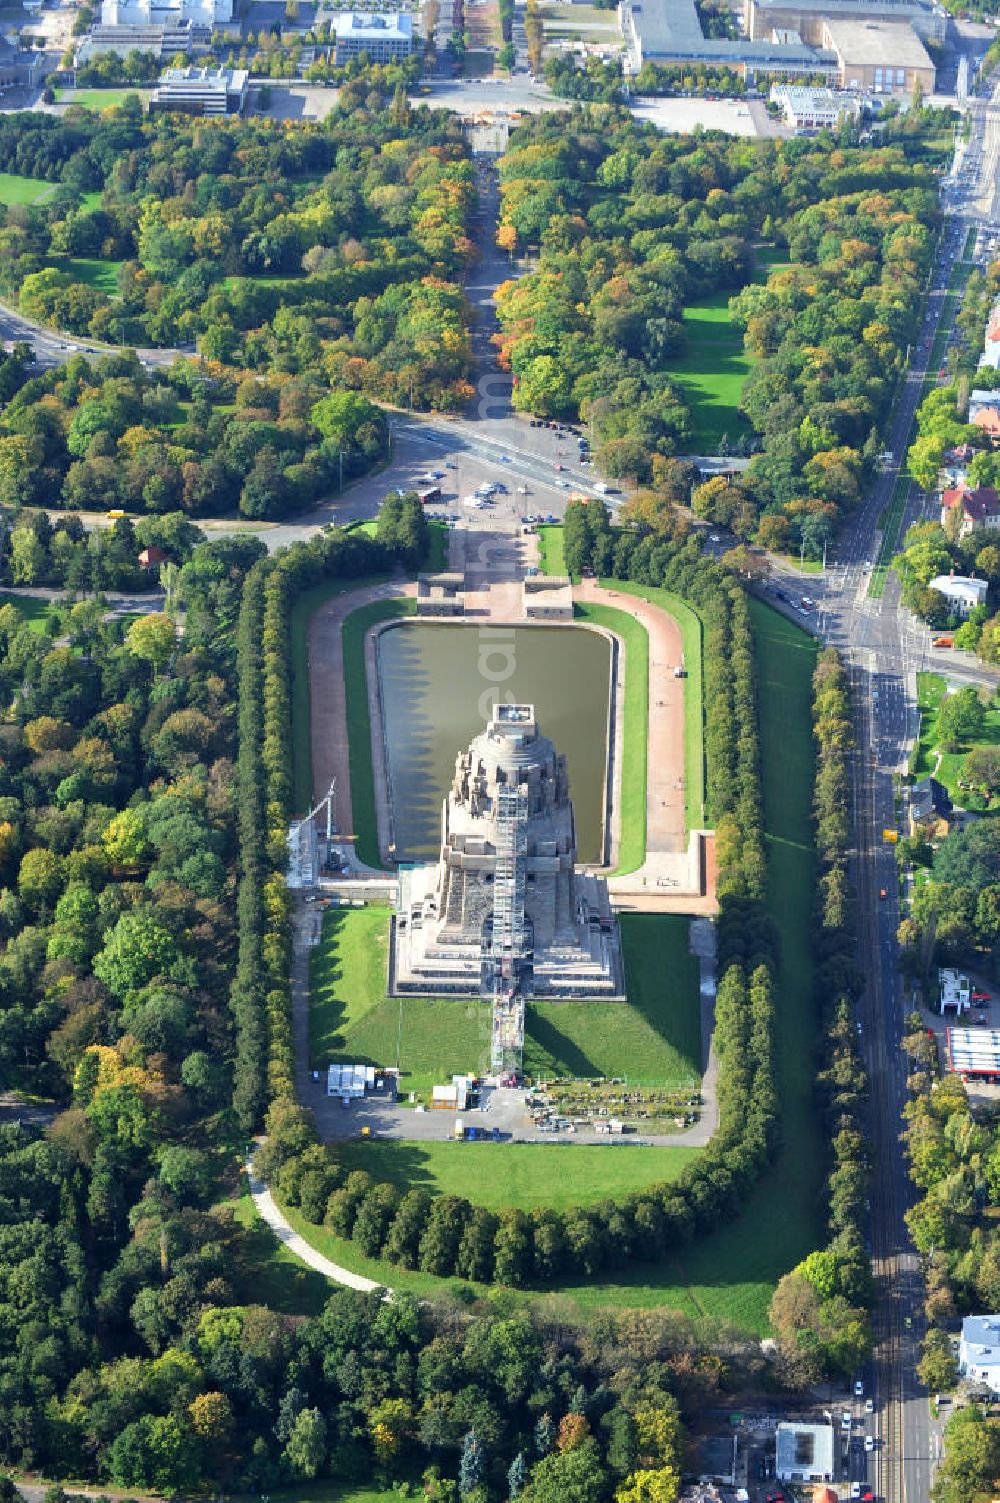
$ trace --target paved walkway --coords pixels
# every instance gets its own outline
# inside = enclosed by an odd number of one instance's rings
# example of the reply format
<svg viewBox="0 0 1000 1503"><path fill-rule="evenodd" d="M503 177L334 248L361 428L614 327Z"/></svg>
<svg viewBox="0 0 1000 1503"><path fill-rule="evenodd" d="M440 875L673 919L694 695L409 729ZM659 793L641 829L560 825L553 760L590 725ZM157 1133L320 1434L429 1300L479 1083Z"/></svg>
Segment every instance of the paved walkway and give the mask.
<svg viewBox="0 0 1000 1503"><path fill-rule="evenodd" d="M296 1233L278 1207L268 1187L255 1176L251 1158L246 1165L251 1195L259 1214L272 1230L277 1238L302 1262L335 1282L357 1290L368 1292L386 1288L382 1284L354 1273L334 1263L314 1249L303 1237ZM385 1290L385 1298L391 1298L391 1291Z"/></svg>
<svg viewBox="0 0 1000 1503"><path fill-rule="evenodd" d="M643 624L649 639L647 762L646 857L641 866L627 875L608 879L609 892L616 910L713 915L716 911L714 833L686 832L686 792L684 680L674 677L674 669L683 664L683 642L680 626L669 613L637 596L605 588L589 577L573 589L575 599L621 610ZM620 774L616 766L616 810L620 810Z"/></svg>
<svg viewBox="0 0 1000 1503"><path fill-rule="evenodd" d="M354 832L342 635L343 622L355 610L371 601L404 597L416 593L416 583L394 580L336 595L318 608L310 620L308 631L308 660L311 749L314 799L321 799L336 778L335 819L345 846L352 851L356 836Z"/></svg>

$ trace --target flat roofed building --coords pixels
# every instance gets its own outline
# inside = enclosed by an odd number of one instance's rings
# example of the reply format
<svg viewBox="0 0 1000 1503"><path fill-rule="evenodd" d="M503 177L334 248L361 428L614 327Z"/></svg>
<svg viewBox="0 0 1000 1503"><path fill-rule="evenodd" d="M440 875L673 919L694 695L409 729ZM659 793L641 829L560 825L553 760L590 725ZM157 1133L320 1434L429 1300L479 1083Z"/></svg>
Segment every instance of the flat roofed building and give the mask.
<svg viewBox="0 0 1000 1503"><path fill-rule="evenodd" d="M959 1369L962 1376L984 1385L995 1395L1000 1394L1000 1314L967 1316L963 1321L959 1347Z"/></svg>
<svg viewBox="0 0 1000 1503"><path fill-rule="evenodd" d="M159 86L150 98L150 113L176 112L202 116L220 116L244 113L248 94L249 74L246 70L214 69L189 67L172 69L164 73Z"/></svg>
<svg viewBox="0 0 1000 1503"><path fill-rule="evenodd" d="M824 88L811 88L792 85L774 85L771 91L771 99L782 108L786 121L797 131L807 132L835 128L842 120L859 118L861 110L860 102L853 96Z"/></svg>
<svg viewBox="0 0 1000 1503"><path fill-rule="evenodd" d="M832 54L822 55L813 47L800 44L774 42L770 32L756 40L708 38L704 36L693 0L619 0L619 18L629 61L634 71L638 71L645 59L665 63L696 63L729 68L738 74L750 77L755 69L792 76L833 73L837 66Z"/></svg>
<svg viewBox="0 0 1000 1503"><path fill-rule="evenodd" d="M776 1477L781 1482L829 1482L833 1478L835 1466L835 1441L833 1425L790 1422L779 1422L776 1431Z"/></svg>
<svg viewBox="0 0 1000 1503"><path fill-rule="evenodd" d="M929 588L942 594L959 617L968 617L971 611L984 603L987 595L988 583L985 579L951 574L935 576L929 582Z"/></svg>
<svg viewBox="0 0 1000 1503"><path fill-rule="evenodd" d="M947 1065L950 1071L965 1078L982 1079L993 1081L1000 1080L1000 1031L991 1029L955 1027L946 1030Z"/></svg>
<svg viewBox="0 0 1000 1503"><path fill-rule="evenodd" d="M777 30L796 31L805 44L824 46L823 27L825 22L838 18L909 23L919 35L935 42L943 42L946 34L947 13L929 0L744 0L744 19L748 38L756 40L771 36Z"/></svg>
<svg viewBox="0 0 1000 1503"><path fill-rule="evenodd" d="M373 63L403 61L409 58L413 50L413 24L411 15L396 13L375 13L369 14L347 13L336 16L333 24L336 36L335 62L339 66L364 55Z"/></svg>
<svg viewBox="0 0 1000 1503"><path fill-rule="evenodd" d="M908 22L838 18L825 20L823 28L823 45L837 57L840 87L866 93L911 95L918 86L926 95L934 91L936 75L934 63L916 32Z"/></svg>

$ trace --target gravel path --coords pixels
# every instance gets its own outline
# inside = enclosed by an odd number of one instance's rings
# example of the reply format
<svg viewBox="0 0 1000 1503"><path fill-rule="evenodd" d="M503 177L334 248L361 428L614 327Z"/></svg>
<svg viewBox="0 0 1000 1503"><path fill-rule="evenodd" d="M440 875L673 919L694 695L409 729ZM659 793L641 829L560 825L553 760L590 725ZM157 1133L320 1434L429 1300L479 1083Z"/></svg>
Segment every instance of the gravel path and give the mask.
<svg viewBox="0 0 1000 1503"><path fill-rule="evenodd" d="M250 1191L258 1213L278 1238L292 1253L308 1266L339 1284L358 1290L368 1292L385 1288L382 1284L354 1273L336 1264L321 1254L293 1229L277 1205L268 1187L254 1175L252 1159L248 1159L246 1164ZM391 1297L391 1291L385 1290L386 1298Z"/></svg>

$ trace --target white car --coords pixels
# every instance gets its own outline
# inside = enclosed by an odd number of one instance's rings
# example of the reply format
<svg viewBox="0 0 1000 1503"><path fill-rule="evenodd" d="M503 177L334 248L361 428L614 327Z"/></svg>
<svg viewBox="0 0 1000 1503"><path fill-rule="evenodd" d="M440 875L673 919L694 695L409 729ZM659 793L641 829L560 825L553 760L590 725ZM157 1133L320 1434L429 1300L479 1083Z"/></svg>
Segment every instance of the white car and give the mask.
<svg viewBox="0 0 1000 1503"><path fill-rule="evenodd" d="M875 1439L870 1435L865 1435L864 1447L866 1452L870 1453L874 1451L875 1447Z"/></svg>
<svg viewBox="0 0 1000 1503"><path fill-rule="evenodd" d="M864 1388L863 1381L859 1379L855 1381L853 1389L854 1395L856 1397L862 1397L864 1393Z"/></svg>
<svg viewBox="0 0 1000 1503"><path fill-rule="evenodd" d="M874 1411L874 1403L873 1398L870 1397L865 1400L865 1410L867 1414L872 1414Z"/></svg>

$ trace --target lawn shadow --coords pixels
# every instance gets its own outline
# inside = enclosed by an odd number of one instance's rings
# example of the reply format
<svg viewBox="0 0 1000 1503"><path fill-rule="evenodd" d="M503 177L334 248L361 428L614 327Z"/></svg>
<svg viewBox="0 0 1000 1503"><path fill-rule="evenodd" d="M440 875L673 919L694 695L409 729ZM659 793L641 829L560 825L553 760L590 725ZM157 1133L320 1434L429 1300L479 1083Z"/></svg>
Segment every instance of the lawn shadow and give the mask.
<svg viewBox="0 0 1000 1503"><path fill-rule="evenodd" d="M530 1057L533 1045L544 1052L552 1064L541 1070L535 1061L525 1062L529 1074L555 1074L579 1079L600 1076L603 1072L586 1054L582 1049L548 1019L540 1015L537 1009L529 1005L526 1011L526 1053Z"/></svg>

